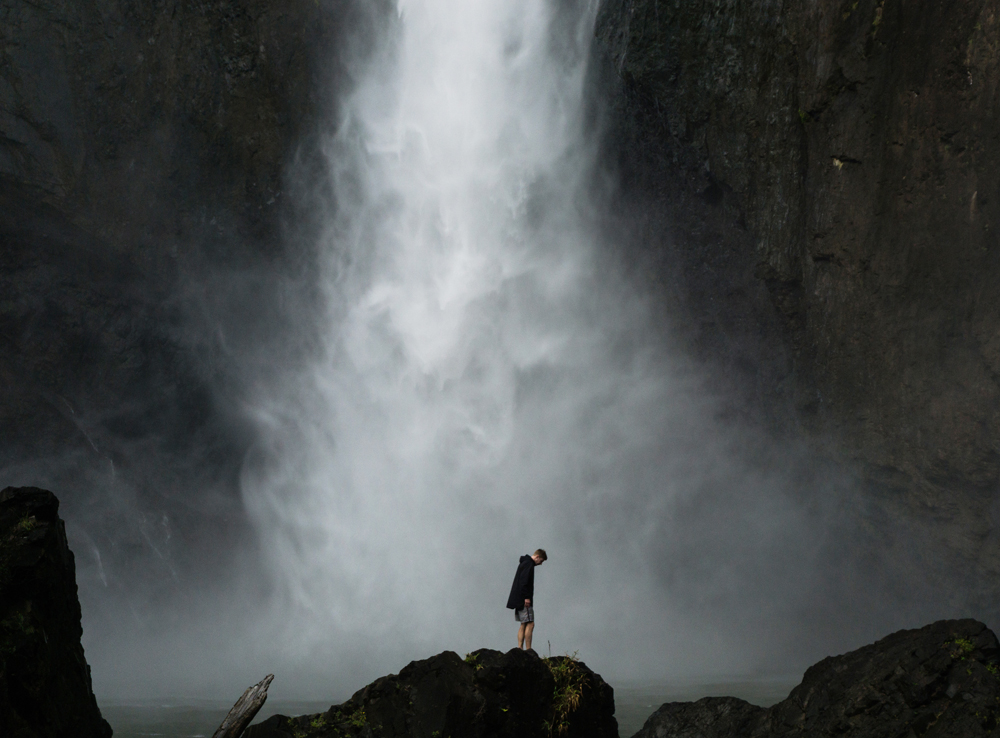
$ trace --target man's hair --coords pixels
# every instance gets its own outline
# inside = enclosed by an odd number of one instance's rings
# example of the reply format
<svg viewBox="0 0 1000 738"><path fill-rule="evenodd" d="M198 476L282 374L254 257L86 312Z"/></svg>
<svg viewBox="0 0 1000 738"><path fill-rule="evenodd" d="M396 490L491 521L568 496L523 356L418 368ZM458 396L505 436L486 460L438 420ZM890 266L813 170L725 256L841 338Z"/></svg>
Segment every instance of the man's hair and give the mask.
<svg viewBox="0 0 1000 738"><path fill-rule="evenodd" d="M547 559L547 555L545 551L545 550L540 548L540 549L535 550L534 555L538 555L544 561L548 560Z"/></svg>

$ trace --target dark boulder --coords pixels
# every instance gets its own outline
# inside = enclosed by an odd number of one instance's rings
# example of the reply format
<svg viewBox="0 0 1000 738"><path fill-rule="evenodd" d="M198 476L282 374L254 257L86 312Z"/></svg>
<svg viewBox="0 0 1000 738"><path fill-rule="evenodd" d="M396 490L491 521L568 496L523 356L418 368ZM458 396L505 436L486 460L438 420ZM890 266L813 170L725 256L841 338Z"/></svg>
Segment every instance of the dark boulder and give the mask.
<svg viewBox="0 0 1000 738"><path fill-rule="evenodd" d="M92 691L90 672L81 643L81 612L77 594L74 558L68 546L63 522L57 515L58 501L52 493L37 488L7 488L0 492L0 734L6 738L109 738L113 731L101 715Z"/></svg>
<svg viewBox="0 0 1000 738"><path fill-rule="evenodd" d="M666 703L659 708L633 738L731 738L768 738L780 736L843 736L851 738L972 738L997 735L1000 712L1000 646L993 632L975 620L940 621L920 629L899 631L877 642L841 656L827 658L807 670L802 681L784 701L766 709L729 697L709 697L694 703Z"/></svg>
<svg viewBox="0 0 1000 738"><path fill-rule="evenodd" d="M567 656L543 659L533 653L514 649L506 653L481 648L462 659L450 650L406 666L399 674L381 677L358 692L343 704L331 707L326 713L293 717L277 715L249 728L244 738L332 738L336 736L366 736L459 737L515 736L527 738L557 735L569 738L617 738L613 689L582 662Z"/></svg>

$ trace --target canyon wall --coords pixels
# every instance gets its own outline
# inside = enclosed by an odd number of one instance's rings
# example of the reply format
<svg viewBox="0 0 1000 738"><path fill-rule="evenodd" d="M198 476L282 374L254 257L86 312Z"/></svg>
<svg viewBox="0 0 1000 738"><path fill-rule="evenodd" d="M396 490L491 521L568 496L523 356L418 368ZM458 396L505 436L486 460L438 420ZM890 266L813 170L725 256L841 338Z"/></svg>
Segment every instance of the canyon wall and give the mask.
<svg viewBox="0 0 1000 738"><path fill-rule="evenodd" d="M603 57L617 74L619 98L612 111L625 145L619 152L626 187L658 215L645 217L647 242L675 256L668 266L683 273L687 304L702 335L723 336L731 354L745 358L728 366L767 408L790 407L792 420L853 465L886 514L910 521L930 551L943 543L951 577L972 563L973 589L993 591L984 581L999 570L996 491L1000 466L1000 311L993 293L1000 271L1000 246L997 242L1000 166L998 3L987 0L958 3L887 0L694 0L605 0L596 29ZM695 345L713 340L696 334Z"/></svg>
<svg viewBox="0 0 1000 738"><path fill-rule="evenodd" d="M289 246L308 221L292 204L295 185L283 175L297 156L319 162L318 121L330 118L339 88L350 83L349 61L359 56L351 44L366 43L369 15L344 2L241 3L109 0L21 2L0 3L0 468L7 483L43 484L59 491L72 526L85 521L91 540L77 540L83 580L104 576L97 550L121 560L103 562L136 578L153 575L132 562L148 558L167 584L175 580L173 568L198 559L203 544L218 552L244 531L237 475L252 434L234 399L251 363L267 364L258 347L279 351L280 291L308 270L307 257ZM305 283L294 299L311 300ZM227 362L239 371L219 371Z"/></svg>

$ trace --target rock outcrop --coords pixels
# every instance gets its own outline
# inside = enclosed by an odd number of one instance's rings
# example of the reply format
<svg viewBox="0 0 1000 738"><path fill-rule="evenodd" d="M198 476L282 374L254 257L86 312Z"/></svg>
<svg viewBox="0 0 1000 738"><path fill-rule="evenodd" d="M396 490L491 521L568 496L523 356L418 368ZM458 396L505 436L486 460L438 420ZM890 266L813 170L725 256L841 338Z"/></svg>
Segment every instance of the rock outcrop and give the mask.
<svg viewBox="0 0 1000 738"><path fill-rule="evenodd" d="M0 492L0 734L7 738L110 738L112 731L100 712L92 691L90 673L81 644L81 613L77 595L73 554L67 544L63 521L57 515L58 501L52 493L37 488L6 488Z"/></svg>
<svg viewBox="0 0 1000 738"><path fill-rule="evenodd" d="M994 600L1000 562L994 502L1000 471L1000 312L990 294L1000 275L998 231L1000 178L998 118L1000 2L976 0L961 5L883 0L694 0L690 2L603 0L597 31L602 50L621 81L622 100L616 113L624 179L642 205L630 211L644 221L641 243L684 277L675 277L693 315L694 341L712 355L728 354L727 375L740 375L766 408L790 404L797 419L821 436L831 434L860 468L887 513L914 521L922 541L943 543L974 575L983 602Z"/></svg>
<svg viewBox="0 0 1000 738"><path fill-rule="evenodd" d="M766 710L732 697L708 697L693 703L668 703L661 706L633 738L776 738L780 736L844 736L862 738L906 736L914 738L972 738L996 735L1000 718L1000 644L993 632L975 620L940 621L917 630L899 631L875 643L841 656L827 658L807 670L800 685L783 701Z"/></svg>
<svg viewBox="0 0 1000 738"><path fill-rule="evenodd" d="M289 717L277 715L249 728L244 738L331 738L338 736L439 738L514 737L617 738L613 689L583 663L567 656L542 659L533 653L515 649L505 653L482 648L462 658L450 651L425 660L412 662L395 675L384 676L353 695L348 701L320 714Z"/></svg>

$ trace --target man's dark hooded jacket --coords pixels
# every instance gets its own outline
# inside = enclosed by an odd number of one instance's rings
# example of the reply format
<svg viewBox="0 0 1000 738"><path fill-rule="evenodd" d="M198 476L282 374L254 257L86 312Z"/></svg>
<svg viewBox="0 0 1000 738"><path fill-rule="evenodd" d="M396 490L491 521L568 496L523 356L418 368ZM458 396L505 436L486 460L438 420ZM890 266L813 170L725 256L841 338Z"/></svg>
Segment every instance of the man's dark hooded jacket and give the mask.
<svg viewBox="0 0 1000 738"><path fill-rule="evenodd" d="M507 605L507 609L523 609L525 599L533 599L534 568L536 564L530 555L524 555L520 557L518 568L514 578Z"/></svg>

